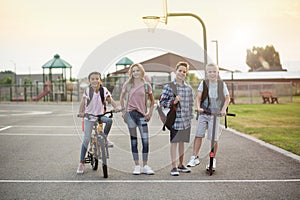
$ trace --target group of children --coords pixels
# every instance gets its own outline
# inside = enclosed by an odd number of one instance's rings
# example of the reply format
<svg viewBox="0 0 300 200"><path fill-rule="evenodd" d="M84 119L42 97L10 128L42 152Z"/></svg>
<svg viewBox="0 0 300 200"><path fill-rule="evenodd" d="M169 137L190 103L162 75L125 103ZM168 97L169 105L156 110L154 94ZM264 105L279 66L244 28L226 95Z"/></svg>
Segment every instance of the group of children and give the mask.
<svg viewBox="0 0 300 200"><path fill-rule="evenodd" d="M196 100L196 106L198 115L198 122L194 139L193 154L186 168L183 163L184 159L184 143L190 142L191 122L193 115L194 97L192 87L184 81L188 74L189 66L188 62L178 62L174 70L176 77L172 82L176 87L176 95L169 84L166 84L163 89L159 104L164 107L177 106L175 123L170 129L170 152L172 169L169 173L173 176L178 176L179 172L188 173L191 171L189 167L194 167L200 163L198 155L205 132L208 130L208 138L211 139L213 123L212 116L206 113L218 113L222 116L225 116L227 107L230 101L229 93L225 83L219 80L219 69L217 65L209 63L206 67L206 79L199 84ZM129 71L129 79L123 84L120 101L122 116L127 125L130 135L130 139L132 155L135 165L133 174L137 175L142 173L151 175L155 173L148 164L149 144L149 140L148 121L151 119L154 107L154 98L151 84L145 80L145 72L143 66L138 63L130 66ZM102 85L100 72L92 72L88 77L90 84L89 89L95 90L91 100L87 92L84 93L80 104L79 115L82 116L86 113L97 115L103 113L105 103L99 97L100 87L103 87L105 100L107 100L111 103L115 110L119 110L109 91ZM93 119L84 119L84 139L82 145L79 165L76 173L84 173L84 159L92 130ZM137 135L137 127L139 130L142 143L142 166L140 166ZM106 125L104 132L108 134L112 123L109 118L105 118ZM215 138L214 155L216 155L218 144L219 133L218 131ZM179 154L178 165L177 162L177 148ZM213 167L216 168L216 161L214 158ZM147 100L150 100L149 108L147 108ZM217 125L219 124L220 116L217 120ZM94 102L88 104L86 102ZM113 146L111 142L108 143Z"/></svg>

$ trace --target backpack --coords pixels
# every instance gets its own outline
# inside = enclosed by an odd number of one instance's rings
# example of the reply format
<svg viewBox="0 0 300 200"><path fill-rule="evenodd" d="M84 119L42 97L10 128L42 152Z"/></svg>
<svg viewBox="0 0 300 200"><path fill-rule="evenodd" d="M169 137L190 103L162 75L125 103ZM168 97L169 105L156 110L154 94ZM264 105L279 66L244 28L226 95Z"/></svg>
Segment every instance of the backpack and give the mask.
<svg viewBox="0 0 300 200"><path fill-rule="evenodd" d="M200 105L202 106L203 102L207 99L208 99L208 104L206 109L208 110L208 108L210 105L209 88L209 82L210 81L206 80L204 81L203 82L203 91L202 93ZM220 108L222 108L224 104L225 100L223 92L223 82L222 80L218 80L217 82L218 86L218 95L217 100L220 100L221 101L221 105Z"/></svg>
<svg viewBox="0 0 300 200"><path fill-rule="evenodd" d="M206 98L208 99L208 105L206 109L208 110L208 108L210 104L210 99L208 93L209 95L209 81L207 80L206 79L203 83L203 90L201 98L201 104L200 102L201 107ZM223 92L223 82L222 80L218 80L218 95L217 100L219 100L221 101L221 105L220 107L222 108L224 104L225 100ZM227 118L225 115L225 122L224 120L225 126L226 129L227 127ZM228 114L228 108L227 106L226 111ZM195 119L198 119L198 115L197 113L197 118Z"/></svg>
<svg viewBox="0 0 300 200"><path fill-rule="evenodd" d="M161 93L158 100L157 109L159 117L163 124L163 126L162 130L165 131L165 127L167 127L170 131L174 123L176 118L176 114L179 103L175 105L170 105L170 107L166 108L165 108L159 104L159 103L161 99ZM172 81L169 85L173 92L173 96L176 97L177 93L177 89L175 84Z"/></svg>
<svg viewBox="0 0 300 200"><path fill-rule="evenodd" d="M104 89L101 84L99 91L101 99L102 102L104 107L104 111L106 111L106 102L104 96ZM86 106L87 106L89 105L91 100L93 97L94 91L92 87L90 85L89 87L89 99L87 99L87 103Z"/></svg>

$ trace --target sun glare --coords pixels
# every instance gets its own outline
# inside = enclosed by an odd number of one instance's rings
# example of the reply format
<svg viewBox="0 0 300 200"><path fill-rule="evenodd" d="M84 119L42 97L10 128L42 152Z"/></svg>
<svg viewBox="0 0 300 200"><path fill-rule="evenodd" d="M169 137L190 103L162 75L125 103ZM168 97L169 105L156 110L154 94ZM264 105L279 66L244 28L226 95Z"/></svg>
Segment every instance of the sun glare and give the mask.
<svg viewBox="0 0 300 200"><path fill-rule="evenodd" d="M255 34L255 30L250 28L237 28L234 33L234 38L236 42L237 43L243 45L253 45L254 42L255 44L255 39L256 35Z"/></svg>

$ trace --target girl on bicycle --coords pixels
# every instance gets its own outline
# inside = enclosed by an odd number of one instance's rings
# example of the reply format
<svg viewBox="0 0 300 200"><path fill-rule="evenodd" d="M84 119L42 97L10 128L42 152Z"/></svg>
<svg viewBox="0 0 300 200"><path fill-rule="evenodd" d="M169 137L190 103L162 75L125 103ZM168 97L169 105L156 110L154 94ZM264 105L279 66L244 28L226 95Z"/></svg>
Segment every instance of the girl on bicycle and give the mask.
<svg viewBox="0 0 300 200"><path fill-rule="evenodd" d="M79 117L84 117L84 113L96 115L104 114L105 110L106 100L113 106L116 111L118 111L117 105L111 96L111 94L106 87L102 86L101 74L98 72L93 72L89 74L88 78L90 85L84 92L80 103L79 112ZM77 173L81 175L84 171L85 156L87 151L87 148L91 138L91 134L94 122L98 119L91 117L89 119L85 118L84 121L84 138L82 142L80 157L80 162L78 166ZM105 124L104 132L107 136L112 126L112 119L107 117L108 116L103 116L101 119ZM113 143L108 140L108 146L112 147Z"/></svg>
<svg viewBox="0 0 300 200"><path fill-rule="evenodd" d="M150 175L154 174L154 172L147 164L148 160L149 146L149 137L148 126L147 122L151 119L152 114L154 105L154 99L151 85L144 80L145 72L143 66L140 64L132 64L129 69L129 79L124 83L121 94L120 99L120 103L123 109L124 108L122 116L127 124L130 134L131 146L132 154L135 165L133 173L134 175L138 175L142 173ZM143 146L142 151L143 166L141 170L139 162L137 132L136 127L139 129ZM150 99L150 108L147 113L147 107L146 103L148 98ZM125 106L125 95L127 101Z"/></svg>

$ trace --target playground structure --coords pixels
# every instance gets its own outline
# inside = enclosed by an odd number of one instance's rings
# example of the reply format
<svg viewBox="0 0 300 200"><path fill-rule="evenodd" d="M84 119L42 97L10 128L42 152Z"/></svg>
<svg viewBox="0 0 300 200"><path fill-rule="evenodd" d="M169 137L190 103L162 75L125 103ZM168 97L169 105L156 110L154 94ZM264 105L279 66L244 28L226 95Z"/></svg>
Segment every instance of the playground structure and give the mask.
<svg viewBox="0 0 300 200"><path fill-rule="evenodd" d="M66 77L67 73L67 69L69 69L70 74L69 76L71 80L72 74L72 67L69 63L62 59L60 57L57 53L52 60L50 60L42 66L43 70L43 83L45 83L44 87L44 91L41 93L35 98L33 100L35 99L37 101L44 97L49 96L50 101L56 100L65 101L67 100L67 96L68 88L69 88L72 94L73 88L73 87L67 87L67 79ZM58 79L54 81L52 77L52 71L55 69L62 69L61 76L62 77L58 77ZM45 75L45 70L47 70L48 68L49 73Z"/></svg>
<svg viewBox="0 0 300 200"><path fill-rule="evenodd" d="M44 87L44 88L43 92L38 95L37 96L32 98L31 100L34 101L38 101L44 97L51 93L51 83L52 82L49 81L45 82Z"/></svg>
<svg viewBox="0 0 300 200"><path fill-rule="evenodd" d="M72 101L72 96L76 94L76 90L78 83L74 82L71 82L72 76L72 66L67 62L60 58L59 54L55 54L53 59L52 59L47 62L42 66L43 70L42 79L41 83L41 76L35 76L39 81L35 80L33 83L30 74L30 83L22 84L6 85L2 85L0 92L5 95L0 94L1 98L0 101L10 99L8 100L17 102L28 101L38 101L43 99L45 101L67 101L68 99ZM67 80L67 69L69 69L69 80ZM62 69L61 73L57 73L57 70L58 69ZM45 70L48 70L48 73L45 73ZM56 70L56 71L53 75L53 70Z"/></svg>

